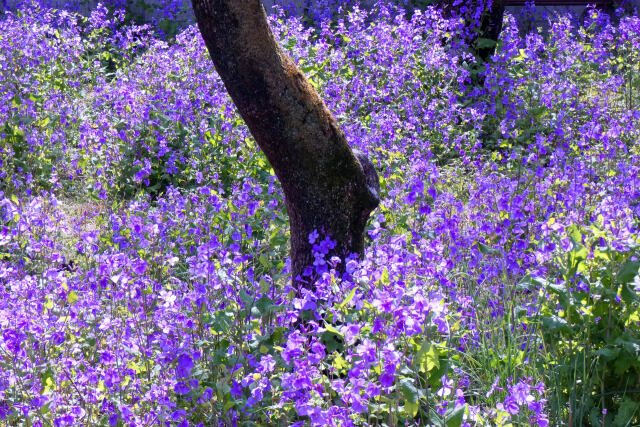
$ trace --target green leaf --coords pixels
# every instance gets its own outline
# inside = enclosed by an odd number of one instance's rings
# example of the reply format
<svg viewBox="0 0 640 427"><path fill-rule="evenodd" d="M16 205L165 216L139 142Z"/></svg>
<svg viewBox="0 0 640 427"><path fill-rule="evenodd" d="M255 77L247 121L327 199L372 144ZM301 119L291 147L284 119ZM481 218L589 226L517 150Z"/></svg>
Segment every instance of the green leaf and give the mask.
<svg viewBox="0 0 640 427"><path fill-rule="evenodd" d="M349 294L342 303L339 304L338 309L342 309L343 308L353 299L357 288L353 288Z"/></svg>
<svg viewBox="0 0 640 427"><path fill-rule="evenodd" d="M465 405L461 405L454 408L447 412L446 417L446 427L458 427L462 426L465 407Z"/></svg>
<svg viewBox="0 0 640 427"><path fill-rule="evenodd" d="M407 415L411 418L413 418L417 415L419 408L419 404L416 402L405 401L404 410Z"/></svg>
<svg viewBox="0 0 640 427"><path fill-rule="evenodd" d="M40 380L41 378L41 383L44 387L43 394L48 394L51 390L55 389L56 385L55 378L53 370L50 367L41 375Z"/></svg>
<svg viewBox="0 0 640 427"><path fill-rule="evenodd" d="M574 242L574 246L570 253L573 265L576 265L582 261L584 261L588 255L588 250L582 245L580 243Z"/></svg>
<svg viewBox="0 0 640 427"><path fill-rule="evenodd" d="M389 285L390 283L390 279L388 269L385 267L383 271L381 276L380 281L383 285Z"/></svg>
<svg viewBox="0 0 640 427"><path fill-rule="evenodd" d="M343 337L343 334L329 324L325 323L325 327L327 331L332 333L341 337Z"/></svg>
<svg viewBox="0 0 640 427"><path fill-rule="evenodd" d="M485 38L477 38L475 42L475 47L478 49L483 49L495 47L497 43L496 41L491 39Z"/></svg>
<svg viewBox="0 0 640 427"><path fill-rule="evenodd" d="M518 283L517 282L516 289L521 290L525 290L532 291L534 287L534 283L530 275L526 274Z"/></svg>
<svg viewBox="0 0 640 427"><path fill-rule="evenodd" d="M479 251L483 254L493 254L498 252L497 250L486 245L480 242L477 243L477 244Z"/></svg>
<svg viewBox="0 0 640 427"><path fill-rule="evenodd" d="M568 324L566 320L555 315L548 317L542 317L542 325L545 331L550 332L557 332L570 333L571 329Z"/></svg>
<svg viewBox="0 0 640 427"><path fill-rule="evenodd" d="M547 290L551 293L553 293L559 296L559 302L563 309L566 310L569 304L569 296L567 290L566 283L555 284L557 283L547 283Z"/></svg>
<svg viewBox="0 0 640 427"><path fill-rule="evenodd" d="M623 284L621 287L620 295L625 304L630 305L635 302L639 300L640 298L637 292L634 291L630 288L628 284Z"/></svg>
<svg viewBox="0 0 640 427"><path fill-rule="evenodd" d="M242 290L239 294L240 300L248 307L252 306L254 302L254 298L250 295L244 290Z"/></svg>
<svg viewBox="0 0 640 427"><path fill-rule="evenodd" d="M266 269L270 269L271 266L270 265L265 255L263 254L262 253L259 257L259 261L262 266Z"/></svg>
<svg viewBox="0 0 640 427"><path fill-rule="evenodd" d="M320 338L321 342L326 346L327 353L342 352L344 348L344 340L340 334L332 331L337 331L333 328L324 332L323 332Z"/></svg>
<svg viewBox="0 0 640 427"><path fill-rule="evenodd" d="M608 361L613 360L617 358L619 353L620 353L620 349L609 346L598 350L593 353L596 355L601 356L604 360Z"/></svg>
<svg viewBox="0 0 640 427"><path fill-rule="evenodd" d="M278 311L282 309L282 307L273 303L275 302L265 295L259 299L255 302L255 306L259 311L262 316L267 315L275 311Z"/></svg>
<svg viewBox="0 0 640 427"><path fill-rule="evenodd" d="M578 229L574 227L573 226L571 231L569 231L569 236L573 243L578 245L582 245L582 235Z"/></svg>
<svg viewBox="0 0 640 427"><path fill-rule="evenodd" d="M74 304L78 301L79 297L75 291L70 291L67 295L67 302L72 305Z"/></svg>
<svg viewBox="0 0 640 427"><path fill-rule="evenodd" d="M400 383L401 388L405 401L405 405L407 402L418 405L419 397L418 390L414 384L412 379L408 378L401 378Z"/></svg>
<svg viewBox="0 0 640 427"><path fill-rule="evenodd" d="M620 405L616 416L614 420L614 426L618 427L619 426L621 427L630 425L633 423L634 417L640 410L640 403L632 400L628 398L625 398Z"/></svg>
<svg viewBox="0 0 640 427"><path fill-rule="evenodd" d="M233 322L233 317L232 313L221 311L217 311L214 315L210 321L211 325L215 332L219 333L223 333L228 332L230 327Z"/></svg>
<svg viewBox="0 0 640 427"><path fill-rule="evenodd" d="M223 408L223 410L225 413L229 411L230 409L234 407L235 403L234 401L230 400L226 402Z"/></svg>
<svg viewBox="0 0 640 427"><path fill-rule="evenodd" d="M639 273L640 265L640 261L627 261L622 267L618 273L617 278L618 283L627 284L632 282Z"/></svg>
<svg viewBox="0 0 640 427"><path fill-rule="evenodd" d="M332 365L333 367L339 371L349 368L349 364L342 356L338 354L334 359Z"/></svg>
<svg viewBox="0 0 640 427"><path fill-rule="evenodd" d="M440 367L440 363L436 347L430 342L424 341L420 348L416 354L412 362L412 367L420 372L424 373Z"/></svg>

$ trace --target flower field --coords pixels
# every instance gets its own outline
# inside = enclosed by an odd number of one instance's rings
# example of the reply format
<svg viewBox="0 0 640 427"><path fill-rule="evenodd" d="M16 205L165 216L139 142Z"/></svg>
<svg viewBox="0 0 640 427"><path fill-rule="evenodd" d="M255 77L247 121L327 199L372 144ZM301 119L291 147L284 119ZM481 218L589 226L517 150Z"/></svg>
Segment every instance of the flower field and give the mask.
<svg viewBox="0 0 640 427"><path fill-rule="evenodd" d="M508 13L493 60L481 64L456 37L460 21L446 20L431 8L408 13L383 3L369 12L355 8L330 20L274 14L270 23L278 40L308 77L346 133L350 145L368 154L381 176L381 201L370 220L364 260L325 258L332 244L330 236L311 234L318 280L313 291L293 289L290 276L288 219L279 183L226 93L194 25L163 39L150 27L133 24L126 14L99 6L87 17L30 3L0 17L0 425L33 426L401 425L468 426L640 426L640 17L619 15L614 26L608 16L591 9L582 24L567 16L550 17L548 29L524 33ZM335 271L339 262L346 266L343 278Z"/></svg>

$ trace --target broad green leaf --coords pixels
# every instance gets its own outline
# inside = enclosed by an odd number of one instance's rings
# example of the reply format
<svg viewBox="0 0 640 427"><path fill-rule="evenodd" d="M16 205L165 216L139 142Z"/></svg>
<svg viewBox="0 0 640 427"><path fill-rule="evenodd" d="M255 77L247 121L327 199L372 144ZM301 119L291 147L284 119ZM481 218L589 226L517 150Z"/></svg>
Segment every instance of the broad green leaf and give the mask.
<svg viewBox="0 0 640 427"><path fill-rule="evenodd" d="M632 400L627 396L621 403L614 420L614 426L621 426L637 425L633 421L635 416L640 412L640 402Z"/></svg>
<svg viewBox="0 0 640 427"><path fill-rule="evenodd" d="M571 329L568 324L566 320L555 315L548 317L543 317L542 322L543 328L548 332L557 332L570 333Z"/></svg>
<svg viewBox="0 0 640 427"><path fill-rule="evenodd" d="M620 295L622 299L625 303L629 305L636 301L640 298L638 294L638 293L631 289L629 285L625 283L621 286Z"/></svg>
<svg viewBox="0 0 640 427"><path fill-rule="evenodd" d="M225 413L229 411L235 404L233 400L230 400L226 402L223 408L223 410Z"/></svg>
<svg viewBox="0 0 640 427"><path fill-rule="evenodd" d="M529 274L527 274L517 283L516 288L519 290L532 290L534 282Z"/></svg>
<svg viewBox="0 0 640 427"><path fill-rule="evenodd" d="M627 261L622 267L618 273L617 278L618 283L626 284L631 283L639 273L640 265L640 261Z"/></svg>
<svg viewBox="0 0 640 427"><path fill-rule="evenodd" d="M458 427L462 426L465 407L466 406L462 405L458 406L447 412L446 417L446 427Z"/></svg>
<svg viewBox="0 0 640 427"><path fill-rule="evenodd" d="M332 366L338 370L340 371L340 370L348 368L350 366L349 364L341 355L337 354L333 361Z"/></svg>
<svg viewBox="0 0 640 427"><path fill-rule="evenodd" d="M420 372L424 373L440 367L440 363L436 347L430 342L424 341L414 358L412 362L412 367Z"/></svg>
<svg viewBox="0 0 640 427"><path fill-rule="evenodd" d="M578 245L582 245L582 235L578 229L574 228L569 232L569 236L573 243Z"/></svg>
<svg viewBox="0 0 640 427"><path fill-rule="evenodd" d="M411 379L407 378L403 378L400 382L402 392L404 397L405 403L412 403L417 405L419 400L418 390Z"/></svg>
<svg viewBox="0 0 640 427"><path fill-rule="evenodd" d="M573 266L574 265L576 265L582 261L584 261L588 255L588 251L583 245L574 242L574 246L570 253Z"/></svg>
<svg viewBox="0 0 640 427"><path fill-rule="evenodd" d="M559 296L559 301L562 308L566 310L569 304L569 296L567 291L567 287L565 283L555 284L557 283L547 283L547 290L550 292L555 294Z"/></svg>
<svg viewBox="0 0 640 427"><path fill-rule="evenodd" d="M475 44L476 48L481 49L491 48L496 46L496 41L491 39L481 37L481 38L476 39Z"/></svg>
<svg viewBox="0 0 640 427"><path fill-rule="evenodd" d="M264 316L273 312L278 311L282 309L282 307L277 305L272 302L275 302L265 295L259 299L255 302L255 306L261 315Z"/></svg>
<svg viewBox="0 0 640 427"><path fill-rule="evenodd" d="M385 267L381 276L380 281L383 285L389 285L390 283L390 279L388 269Z"/></svg>
<svg viewBox="0 0 640 427"><path fill-rule="evenodd" d="M417 414L419 409L419 404L420 403L416 402L405 401L404 410L405 412L410 418L414 418Z"/></svg>
<svg viewBox="0 0 640 427"><path fill-rule="evenodd" d="M79 297L75 291L70 291L67 295L67 302L72 305L74 304L78 301Z"/></svg>

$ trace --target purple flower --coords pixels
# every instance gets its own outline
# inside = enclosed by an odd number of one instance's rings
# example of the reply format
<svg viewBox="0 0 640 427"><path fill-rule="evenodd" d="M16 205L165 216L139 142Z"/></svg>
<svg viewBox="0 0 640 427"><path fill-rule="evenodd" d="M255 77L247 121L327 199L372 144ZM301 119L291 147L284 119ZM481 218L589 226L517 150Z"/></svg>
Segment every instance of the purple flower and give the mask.
<svg viewBox="0 0 640 427"><path fill-rule="evenodd" d="M178 355L176 369L176 374L178 378L184 378L190 376L192 370L194 365L193 360L190 355L184 354Z"/></svg>
<svg viewBox="0 0 640 427"><path fill-rule="evenodd" d="M442 387L438 390L436 394L442 398L446 397L450 395L453 389L454 382L446 376L441 377Z"/></svg>
<svg viewBox="0 0 640 427"><path fill-rule="evenodd" d="M112 427L117 425L118 423L119 417L120 419L119 414L115 413L111 413L109 416L109 425L112 426Z"/></svg>
<svg viewBox="0 0 640 427"><path fill-rule="evenodd" d="M136 274L140 275L144 274L147 268L147 262L143 260L139 260L133 264L133 270Z"/></svg>
<svg viewBox="0 0 640 427"><path fill-rule="evenodd" d="M353 345L357 339L360 331L361 326L357 324L351 324L344 327L343 326L343 331L345 339L349 345Z"/></svg>
<svg viewBox="0 0 640 427"><path fill-rule="evenodd" d="M179 382L174 386L174 391L178 394L187 394L192 390L186 382Z"/></svg>
<svg viewBox="0 0 640 427"><path fill-rule="evenodd" d="M384 387L390 387L393 385L394 379L394 375L386 372L382 374L379 377L380 384Z"/></svg>
<svg viewBox="0 0 640 427"><path fill-rule="evenodd" d="M276 363L273 357L269 354L267 354L261 358L259 365L260 365L260 371L264 373L272 372L275 369Z"/></svg>
<svg viewBox="0 0 640 427"><path fill-rule="evenodd" d="M187 413L186 410L182 409L180 409L171 413L171 420L175 422L177 422L181 421L185 417Z"/></svg>
<svg viewBox="0 0 640 427"><path fill-rule="evenodd" d="M502 405L503 409L507 412L513 415L518 413L519 411L519 406L517 402L513 397L509 396L507 396L504 401Z"/></svg>
<svg viewBox="0 0 640 427"><path fill-rule="evenodd" d="M198 402L201 403L205 403L211 399L213 395L213 390L209 387L207 387L203 392L201 397L199 398Z"/></svg>
<svg viewBox="0 0 640 427"><path fill-rule="evenodd" d="M232 386L230 390L231 395L236 399L240 398L242 395L243 394L241 385L234 380L232 384Z"/></svg>

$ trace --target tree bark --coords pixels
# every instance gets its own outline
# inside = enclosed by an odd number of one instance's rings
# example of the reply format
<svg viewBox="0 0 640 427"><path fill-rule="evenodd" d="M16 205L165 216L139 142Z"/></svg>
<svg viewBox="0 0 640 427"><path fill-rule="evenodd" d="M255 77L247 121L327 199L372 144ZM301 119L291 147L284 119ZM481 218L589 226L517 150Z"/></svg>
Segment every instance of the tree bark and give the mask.
<svg viewBox="0 0 640 427"><path fill-rule="evenodd" d="M495 46L481 47L476 47L477 38L484 38L497 42L503 23L503 18L506 0L491 0L491 4L488 8L486 4L489 0L473 0L460 2L454 6L454 0L436 0L434 4L442 10L444 16L450 18L454 16L464 18L470 30L465 36L465 41L469 47L471 47L483 62L487 62L495 52ZM484 10L480 18L480 22L473 22L468 15L478 8L483 6ZM460 11L464 8L464 12Z"/></svg>
<svg viewBox="0 0 640 427"><path fill-rule="evenodd" d="M266 13L259 0L191 0L198 26L215 67L244 121L273 168L282 186L290 222L291 244L292 280L296 283L307 267L313 266L314 258L308 236L314 231L330 236L337 244L327 256L337 255L343 258L353 253L362 256L364 249L364 229L370 213L379 204L379 179L374 167L364 154L352 151L335 119L303 74L279 46L268 24Z"/></svg>
<svg viewBox="0 0 640 427"><path fill-rule="evenodd" d="M505 0L492 0L492 4L489 10L486 10L482 18L479 34L483 38L491 40L497 43L503 24L503 18L505 7ZM477 49L479 57L486 63L495 52L495 44L494 46Z"/></svg>

